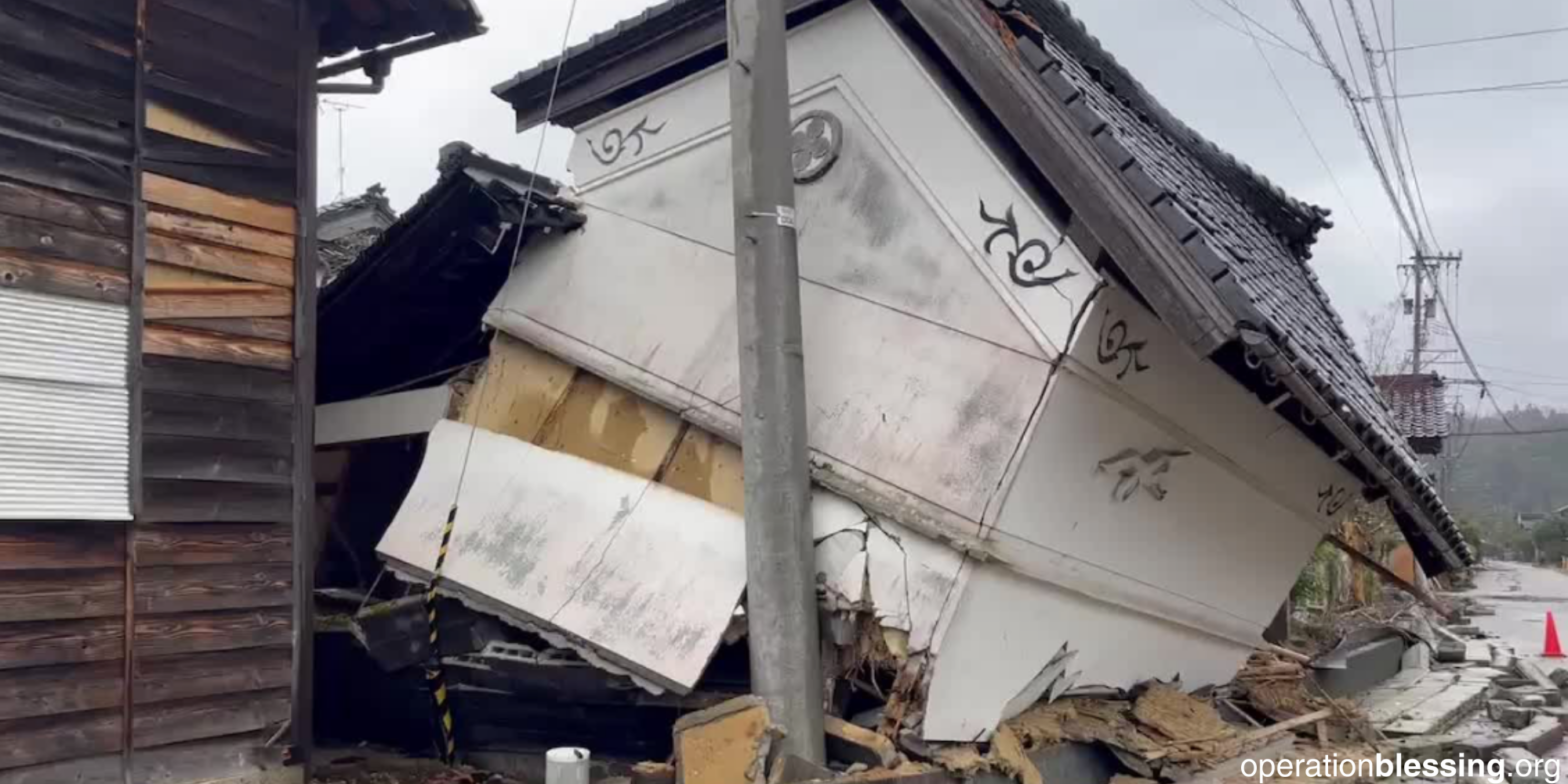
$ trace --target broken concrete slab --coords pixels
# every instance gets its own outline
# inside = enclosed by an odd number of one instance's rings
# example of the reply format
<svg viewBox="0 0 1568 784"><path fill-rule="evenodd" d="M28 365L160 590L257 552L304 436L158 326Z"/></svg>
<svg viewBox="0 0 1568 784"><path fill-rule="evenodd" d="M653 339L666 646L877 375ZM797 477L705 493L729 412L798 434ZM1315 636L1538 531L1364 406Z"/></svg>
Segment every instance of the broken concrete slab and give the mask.
<svg viewBox="0 0 1568 784"><path fill-rule="evenodd" d="M1517 703L1520 707L1535 709L1546 707L1547 703L1546 697L1535 694L1522 696Z"/></svg>
<svg viewBox="0 0 1568 784"><path fill-rule="evenodd" d="M1443 638L1438 641L1437 649L1433 652L1433 658L1440 663L1458 663L1466 661L1468 646L1464 642Z"/></svg>
<svg viewBox="0 0 1568 784"><path fill-rule="evenodd" d="M1473 736L1459 740L1453 745L1452 750L1454 754L1465 757L1485 760L1492 758L1498 750L1504 748L1504 738L1497 735L1486 734Z"/></svg>
<svg viewBox="0 0 1568 784"><path fill-rule="evenodd" d="M1462 637L1478 637L1482 634L1478 626L1472 625L1450 625L1447 628L1450 633Z"/></svg>
<svg viewBox="0 0 1568 784"><path fill-rule="evenodd" d="M834 716L824 716L824 724L826 749L829 759L849 764L861 763L871 767L891 768L897 763L898 750L892 741L876 732L866 729Z"/></svg>
<svg viewBox="0 0 1568 784"><path fill-rule="evenodd" d="M1548 678L1559 688L1568 687L1568 668L1559 667L1554 669L1548 674Z"/></svg>
<svg viewBox="0 0 1568 784"><path fill-rule="evenodd" d="M767 760L774 740L781 731L774 723L762 698L748 695L735 698L707 709L686 715L676 721L673 728L678 784L765 784Z"/></svg>
<svg viewBox="0 0 1568 784"><path fill-rule="evenodd" d="M1494 755L1494 759L1502 760L1508 781L1512 784L1534 784L1534 771L1538 768L1539 756L1523 748L1511 747L1499 749Z"/></svg>
<svg viewBox="0 0 1568 784"><path fill-rule="evenodd" d="M1498 720L1504 726L1511 729L1522 730L1528 726L1535 719L1535 712L1527 707L1510 706L1502 711Z"/></svg>
<svg viewBox="0 0 1568 784"><path fill-rule="evenodd" d="M1560 744L1565 736L1565 729L1561 722L1551 717L1543 717L1534 720L1522 730L1504 739L1505 746L1524 748L1538 755L1542 754Z"/></svg>
<svg viewBox="0 0 1568 784"><path fill-rule="evenodd" d="M1501 722L1504 711L1515 706L1515 704L1507 700L1500 699L1486 700L1486 714L1489 720Z"/></svg>
<svg viewBox="0 0 1568 784"><path fill-rule="evenodd" d="M1398 754L1406 758L1421 759L1443 759L1449 751L1464 739L1456 735L1423 735L1400 738L1377 744L1379 752L1386 756Z"/></svg>
<svg viewBox="0 0 1568 784"><path fill-rule="evenodd" d="M1362 696L1359 703L1371 723L1390 736L1429 735L1440 734L1480 706L1491 690L1490 682L1481 678L1465 676L1462 670L1438 670L1426 672L1403 672Z"/></svg>

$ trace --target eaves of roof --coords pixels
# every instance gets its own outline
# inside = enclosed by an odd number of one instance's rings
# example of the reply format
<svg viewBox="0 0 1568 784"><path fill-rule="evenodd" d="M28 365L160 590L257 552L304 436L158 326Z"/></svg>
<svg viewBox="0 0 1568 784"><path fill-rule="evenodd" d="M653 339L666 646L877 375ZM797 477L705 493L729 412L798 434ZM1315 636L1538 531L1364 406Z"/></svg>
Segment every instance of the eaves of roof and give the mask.
<svg viewBox="0 0 1568 784"><path fill-rule="evenodd" d="M356 50L367 51L425 35L439 35L455 37L470 35L482 28L483 18L474 0L330 0L324 4L324 17L320 30L320 53L322 57L336 57ZM235 2L255 2L259 0L231 0Z"/></svg>

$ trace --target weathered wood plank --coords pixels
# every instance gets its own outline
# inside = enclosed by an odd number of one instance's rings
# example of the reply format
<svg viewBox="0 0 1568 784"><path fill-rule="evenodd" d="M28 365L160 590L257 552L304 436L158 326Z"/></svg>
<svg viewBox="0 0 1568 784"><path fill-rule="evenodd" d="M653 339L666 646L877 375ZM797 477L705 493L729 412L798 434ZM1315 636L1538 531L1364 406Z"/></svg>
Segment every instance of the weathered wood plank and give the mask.
<svg viewBox="0 0 1568 784"><path fill-rule="evenodd" d="M124 613L125 574L123 568L67 570L12 571L0 578L0 623L108 617L116 617Z"/></svg>
<svg viewBox="0 0 1568 784"><path fill-rule="evenodd" d="M58 12L67 14L101 29L110 35L120 37L128 43L134 32L136 5L128 0L50 0L50 6Z"/></svg>
<svg viewBox="0 0 1568 784"><path fill-rule="evenodd" d="M200 331L286 342L293 341L293 323L291 318L284 317L268 318L204 318L182 319L160 319L159 321L170 326Z"/></svg>
<svg viewBox="0 0 1568 784"><path fill-rule="evenodd" d="M43 146L57 149L117 166L129 165L134 156L133 134L128 128L106 125L97 120L80 118L52 107L25 100L0 101L0 128L5 133Z"/></svg>
<svg viewBox="0 0 1568 784"><path fill-rule="evenodd" d="M213 62L240 68L269 83L295 89L297 46L292 32L280 38L263 38L261 28L238 29L216 22L212 13L198 14L189 12L190 3L179 3L166 0L151 0L148 7L148 34L151 47L166 51L164 58L177 57L198 62Z"/></svg>
<svg viewBox="0 0 1568 784"><path fill-rule="evenodd" d="M139 749L262 730L280 723L290 717L290 696L288 688L268 691L226 695L156 704L137 708L133 722L133 746Z"/></svg>
<svg viewBox="0 0 1568 784"><path fill-rule="evenodd" d="M161 209L151 209L147 217L149 230L187 239L213 243L285 258L292 258L295 251L295 238L291 235L277 233L198 216L171 212Z"/></svg>
<svg viewBox="0 0 1568 784"><path fill-rule="evenodd" d="M144 313L146 318L154 320L179 319L278 317L290 315L293 305L290 290L278 288L274 291L149 291L144 301ZM288 348L286 343L279 347L266 346L274 351L263 356L269 359L276 359ZM228 342L224 337L213 336L206 339L223 343ZM279 359L279 368L284 366ZM268 360L267 365L275 364Z"/></svg>
<svg viewBox="0 0 1568 784"><path fill-rule="evenodd" d="M145 436L179 436L247 441L268 441L286 444L292 440L292 410L288 405L269 401L240 400L169 393L150 390L144 393L143 410L143 431Z"/></svg>
<svg viewBox="0 0 1568 784"><path fill-rule="evenodd" d="M63 68L55 70L46 67L36 59L22 53L0 49L0 92L9 100L25 102L67 115L99 123L107 127L124 127L133 121L134 114L131 86L105 83L77 69Z"/></svg>
<svg viewBox="0 0 1568 784"><path fill-rule="evenodd" d="M182 524L138 526L134 536L138 564L145 566L277 563L292 563L292 530L283 525L211 524Z"/></svg>
<svg viewBox="0 0 1568 784"><path fill-rule="evenodd" d="M23 719L0 723L0 737L6 740L0 744L0 771L119 751L122 747L122 714L117 709L31 719Z"/></svg>
<svg viewBox="0 0 1568 784"><path fill-rule="evenodd" d="M141 616L136 619L135 651L138 658L208 651L215 651L292 644L291 610L287 608L267 609L194 613L166 616Z"/></svg>
<svg viewBox="0 0 1568 784"><path fill-rule="evenodd" d="M280 370L290 370L293 365L292 347L286 343L197 332L152 323L144 331L143 350L145 354L165 356Z"/></svg>
<svg viewBox="0 0 1568 784"><path fill-rule="evenodd" d="M121 304L129 302L129 277L127 273L103 267L78 264L0 250L0 287Z"/></svg>
<svg viewBox="0 0 1568 784"><path fill-rule="evenodd" d="M240 735L165 746L139 751L132 756L131 774L133 782L152 784L182 784L189 782L279 784L288 781L284 765L285 743L263 747L269 736L265 733L248 732ZM99 784L99 782L83 782L80 784Z"/></svg>
<svg viewBox="0 0 1568 784"><path fill-rule="evenodd" d="M64 781L73 784L124 784L124 774L122 769L123 755L119 753L97 756L0 771L0 784L59 784ZM134 779L141 782L147 779Z"/></svg>
<svg viewBox="0 0 1568 784"><path fill-rule="evenodd" d="M292 648L284 646L145 658L137 660L138 671L135 681L135 698L137 705L150 704L218 695L286 688L291 680Z"/></svg>
<svg viewBox="0 0 1568 784"><path fill-rule="evenodd" d="M170 357L148 356L143 359L143 382L148 392L163 392L290 404L294 398L291 375L286 372L237 366L215 362Z"/></svg>
<svg viewBox="0 0 1568 784"><path fill-rule="evenodd" d="M142 520L151 523L196 522L235 522L280 523L292 520L290 485L265 485L245 483L149 479L144 482L144 504Z"/></svg>
<svg viewBox="0 0 1568 784"><path fill-rule="evenodd" d="M297 213L291 206L274 204L232 195L215 189L185 182L153 173L143 173L143 196L149 202L193 214L230 221L252 227L292 235L297 233Z"/></svg>
<svg viewBox="0 0 1568 784"><path fill-rule="evenodd" d="M133 41L86 24L77 19L29 0L8 0L0 12L0 46L12 51L24 53L52 66L61 65L85 70L111 83L128 83L134 78Z"/></svg>
<svg viewBox="0 0 1568 784"><path fill-rule="evenodd" d="M292 460L292 445L287 442L183 437L144 432L142 455L144 477L153 478L286 484L291 480Z"/></svg>
<svg viewBox="0 0 1568 784"><path fill-rule="evenodd" d="M0 670L119 659L123 654L123 637L124 623L122 618L104 618L74 621L53 621L13 624L0 624Z"/></svg>
<svg viewBox="0 0 1568 784"><path fill-rule="evenodd" d="M136 576L135 601L137 612L156 613L174 613L284 606L291 604L292 564L234 564L228 565L138 567Z"/></svg>
<svg viewBox="0 0 1568 784"><path fill-rule="evenodd" d="M181 108L149 100L146 109L146 128L162 133L203 144L256 154L264 155L268 152L260 145L228 131L203 122Z"/></svg>
<svg viewBox="0 0 1568 784"><path fill-rule="evenodd" d="M183 61L167 47L155 45L149 48L149 60L153 68L146 79L149 90L164 95L178 95L187 100L208 104L250 119L258 124L286 129L293 120L292 91L268 84L254 77L249 67L239 68L229 64L210 61ZM234 90L227 86L237 81L250 85L247 90Z"/></svg>
<svg viewBox="0 0 1568 784"><path fill-rule="evenodd" d="M161 83L150 81L147 87L147 98L150 103L171 109L203 127L230 139L239 140L244 146L270 154L293 154L298 139L291 126L294 116L264 118L165 88ZM255 70L246 70L252 78L258 75Z"/></svg>
<svg viewBox="0 0 1568 784"><path fill-rule="evenodd" d="M147 240L147 254L150 261L225 275L237 278L291 288L294 284L293 261L285 258L153 233L149 233Z"/></svg>
<svg viewBox="0 0 1568 784"><path fill-rule="evenodd" d="M112 237L85 232L32 219L0 213L0 248L120 270L128 270L130 265L130 246L128 237Z"/></svg>
<svg viewBox="0 0 1568 784"><path fill-rule="evenodd" d="M94 663L32 668L0 672L0 721L118 707L123 697L123 661L105 661Z"/></svg>
<svg viewBox="0 0 1568 784"><path fill-rule="evenodd" d="M0 175L11 179L81 195L129 204L131 192L131 175L129 167L117 167L94 161L0 133Z"/></svg>
<svg viewBox="0 0 1568 784"><path fill-rule="evenodd" d="M147 267L146 286L149 291L199 292L272 292L287 291L280 287L244 280L226 275L185 267L152 262Z"/></svg>
<svg viewBox="0 0 1568 784"><path fill-rule="evenodd" d="M4 573L15 570L76 569L118 567L123 563L125 551L124 526L97 523L41 522L0 522L0 580L6 579Z"/></svg>
<svg viewBox="0 0 1568 784"><path fill-rule="evenodd" d="M13 180L0 179L0 212L43 221L74 229L111 237L123 238L130 236L131 224L129 211L125 206L48 188L44 188Z"/></svg>
<svg viewBox="0 0 1568 784"><path fill-rule="evenodd" d="M295 12L289 4L262 0L244 3L218 2L211 0L160 0L163 4L209 20L241 32L246 32L263 40L279 42L293 39L296 27Z"/></svg>

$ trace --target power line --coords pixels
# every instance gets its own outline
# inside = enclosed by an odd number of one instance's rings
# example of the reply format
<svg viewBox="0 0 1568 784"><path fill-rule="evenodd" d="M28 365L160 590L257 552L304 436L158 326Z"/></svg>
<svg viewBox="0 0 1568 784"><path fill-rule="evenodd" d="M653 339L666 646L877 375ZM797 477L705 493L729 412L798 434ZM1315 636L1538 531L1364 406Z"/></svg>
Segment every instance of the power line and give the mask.
<svg viewBox="0 0 1568 784"><path fill-rule="evenodd" d="M1554 27L1521 31L1510 33L1459 39L1398 47L1381 50L1385 53L1404 51L1410 51L1467 44L1501 40L1532 36L1568 32L1568 27Z"/></svg>
<svg viewBox="0 0 1568 784"><path fill-rule="evenodd" d="M1314 153L1341 199L1354 222L1358 231L1373 257L1377 257L1377 251L1355 208L1311 132L1296 104L1290 95L1278 73L1261 47L1261 40L1249 32L1248 37L1252 39L1255 50L1264 63L1277 90L1287 104ZM1244 25L1251 25L1250 18L1243 14Z"/></svg>
<svg viewBox="0 0 1568 784"><path fill-rule="evenodd" d="M1408 99L1494 92L1519 91L1568 87L1568 78L1554 78L1554 79L1453 89L1400 94L1383 97L1374 97L1358 96L1355 100L1362 103L1377 101Z"/></svg>
<svg viewBox="0 0 1568 784"><path fill-rule="evenodd" d="M1568 434L1568 427L1554 427L1548 428L1515 430L1507 431L1492 431L1463 433L1458 435L1465 438L1488 437L1508 437L1531 436L1561 434Z"/></svg>
<svg viewBox="0 0 1568 784"><path fill-rule="evenodd" d="M1400 101L1396 97L1394 101L1395 117L1405 154L1408 161L1421 215L1426 224L1426 234L1432 238L1433 245L1441 246L1428 211L1421 184ZM1398 57L1396 53L1391 57L1386 57L1387 67L1390 77L1390 91L1397 96L1399 91L1398 82ZM1397 45L1397 0L1389 0L1390 32L1390 41ZM1380 46L1386 46L1383 37L1382 28L1376 5L1376 0L1372 0L1372 12Z"/></svg>
<svg viewBox="0 0 1568 784"><path fill-rule="evenodd" d="M1388 111L1387 105L1382 99L1381 79L1378 75L1374 52L1354 0L1344 0L1354 24L1357 39L1362 49L1369 84L1373 93L1378 99L1375 105L1393 163L1394 171L1404 197L1404 203L1415 219L1416 239L1417 247L1425 247L1425 233L1416 214L1416 201L1412 193L1402 154L1395 136L1397 129Z"/></svg>
<svg viewBox="0 0 1568 784"><path fill-rule="evenodd" d="M1190 4L1225 27L1250 39L1257 43L1266 44L1281 50L1294 53L1316 66L1323 67L1322 63L1305 51L1295 46L1259 23L1259 28L1264 30L1273 40L1259 38L1255 33L1237 26L1232 22L1216 13L1197 0L1187 0ZM1250 16L1241 11L1233 2L1222 1L1242 15L1244 19L1251 20Z"/></svg>

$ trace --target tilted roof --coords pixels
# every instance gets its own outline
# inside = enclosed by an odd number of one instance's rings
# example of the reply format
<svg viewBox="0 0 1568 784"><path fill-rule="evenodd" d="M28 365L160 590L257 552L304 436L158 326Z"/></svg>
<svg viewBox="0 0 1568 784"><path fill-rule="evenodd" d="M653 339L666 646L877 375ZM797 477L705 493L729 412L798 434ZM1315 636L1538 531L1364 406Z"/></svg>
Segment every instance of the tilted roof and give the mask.
<svg viewBox="0 0 1568 784"><path fill-rule="evenodd" d="M1444 394L1444 381L1436 374L1401 374L1377 376L1376 381L1385 400L1392 409L1397 425L1407 438L1445 438L1450 432L1450 419Z"/></svg>
<svg viewBox="0 0 1568 784"><path fill-rule="evenodd" d="M451 36L469 35L481 29L483 20L474 0L333 0L325 4L325 19L321 27L320 54L324 57L332 57L358 50L366 51L428 34Z"/></svg>

